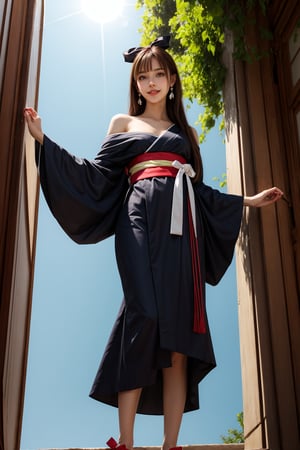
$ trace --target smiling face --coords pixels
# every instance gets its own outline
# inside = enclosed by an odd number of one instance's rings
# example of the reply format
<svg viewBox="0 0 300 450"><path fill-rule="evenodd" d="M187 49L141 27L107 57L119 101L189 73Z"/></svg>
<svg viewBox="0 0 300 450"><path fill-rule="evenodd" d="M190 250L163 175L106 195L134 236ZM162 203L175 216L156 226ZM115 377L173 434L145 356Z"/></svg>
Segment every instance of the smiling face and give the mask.
<svg viewBox="0 0 300 450"><path fill-rule="evenodd" d="M176 75L170 75L167 70L163 68L157 58L153 57L152 56L150 70L142 69L142 71L137 74L136 83L137 89L140 94L144 97L146 101L152 103L156 103L165 100L170 88L174 84Z"/></svg>
<svg viewBox="0 0 300 450"><path fill-rule="evenodd" d="M175 116L182 110L182 89L179 74L175 62L169 53L157 46L148 46L138 53L133 63L130 78L130 99L129 114L133 116L141 115L144 112L147 105L155 104L159 102L163 102L163 106L167 107L167 114L173 121L177 120ZM171 85L173 88L174 96L171 100L168 95ZM139 99L139 92L142 94L141 101Z"/></svg>

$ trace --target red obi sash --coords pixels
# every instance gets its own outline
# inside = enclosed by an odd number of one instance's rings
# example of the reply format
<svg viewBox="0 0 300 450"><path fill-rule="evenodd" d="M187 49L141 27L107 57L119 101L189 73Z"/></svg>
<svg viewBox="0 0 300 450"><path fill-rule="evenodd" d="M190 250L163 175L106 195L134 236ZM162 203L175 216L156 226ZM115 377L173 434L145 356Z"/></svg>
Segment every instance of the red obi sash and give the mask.
<svg viewBox="0 0 300 450"><path fill-rule="evenodd" d="M202 278L196 224L195 204L192 184L189 177L193 177L195 174L191 166L187 164L185 158L178 154L166 152L149 152L139 155L131 161L127 168L127 172L131 184L146 178L164 176L176 178L174 185L172 212L172 217L171 221L173 224L173 214L175 217L175 223L179 215L177 209L178 195L182 197L182 178L185 173L188 186L188 215L193 277L194 291L194 316L193 331L200 334L206 332L205 311L204 304ZM171 223L171 234L181 235L182 231L179 230L183 227L177 223L174 227ZM182 209L182 205L178 207Z"/></svg>
<svg viewBox="0 0 300 450"><path fill-rule="evenodd" d="M166 152L155 152L150 153L144 153L134 158L130 163L127 168L130 179L130 183L133 184L137 181L147 178L162 176L176 177L178 171L179 170L172 166L172 162L176 159L183 164L186 162L185 158L180 155L172 153Z"/></svg>

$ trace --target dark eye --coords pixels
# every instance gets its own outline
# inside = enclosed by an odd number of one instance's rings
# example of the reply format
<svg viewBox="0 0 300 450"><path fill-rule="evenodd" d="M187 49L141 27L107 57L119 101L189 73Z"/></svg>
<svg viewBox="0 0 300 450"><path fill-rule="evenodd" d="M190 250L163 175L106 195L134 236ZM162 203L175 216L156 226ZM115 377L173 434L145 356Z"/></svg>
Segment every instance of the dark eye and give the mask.
<svg viewBox="0 0 300 450"><path fill-rule="evenodd" d="M143 81L146 77L143 75L139 75L138 77L138 81Z"/></svg>

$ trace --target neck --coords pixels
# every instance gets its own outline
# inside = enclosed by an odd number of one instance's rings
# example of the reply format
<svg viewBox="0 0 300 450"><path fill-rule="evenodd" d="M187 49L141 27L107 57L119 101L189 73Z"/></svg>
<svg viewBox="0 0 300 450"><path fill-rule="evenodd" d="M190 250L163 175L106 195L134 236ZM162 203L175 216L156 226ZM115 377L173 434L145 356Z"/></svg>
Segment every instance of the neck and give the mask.
<svg viewBox="0 0 300 450"><path fill-rule="evenodd" d="M165 104L147 104L145 110L143 114L143 116L154 120L161 121L161 120L165 121L169 121L169 119L167 113Z"/></svg>

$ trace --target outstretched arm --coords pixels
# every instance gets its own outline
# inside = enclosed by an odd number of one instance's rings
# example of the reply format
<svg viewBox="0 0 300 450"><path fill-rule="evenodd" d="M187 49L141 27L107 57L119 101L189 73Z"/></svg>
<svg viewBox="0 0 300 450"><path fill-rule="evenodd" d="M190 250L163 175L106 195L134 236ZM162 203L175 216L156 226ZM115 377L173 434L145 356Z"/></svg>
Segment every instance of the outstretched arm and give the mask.
<svg viewBox="0 0 300 450"><path fill-rule="evenodd" d="M244 197L244 205L246 206L257 207L261 207L269 205L276 202L277 201L283 196L283 192L278 188L277 187L273 187L263 191L256 195L248 197Z"/></svg>
<svg viewBox="0 0 300 450"><path fill-rule="evenodd" d="M41 119L33 108L29 107L28 107L24 109L24 114L28 127L29 131L33 138L39 142L41 144L43 144L44 136L41 125Z"/></svg>

